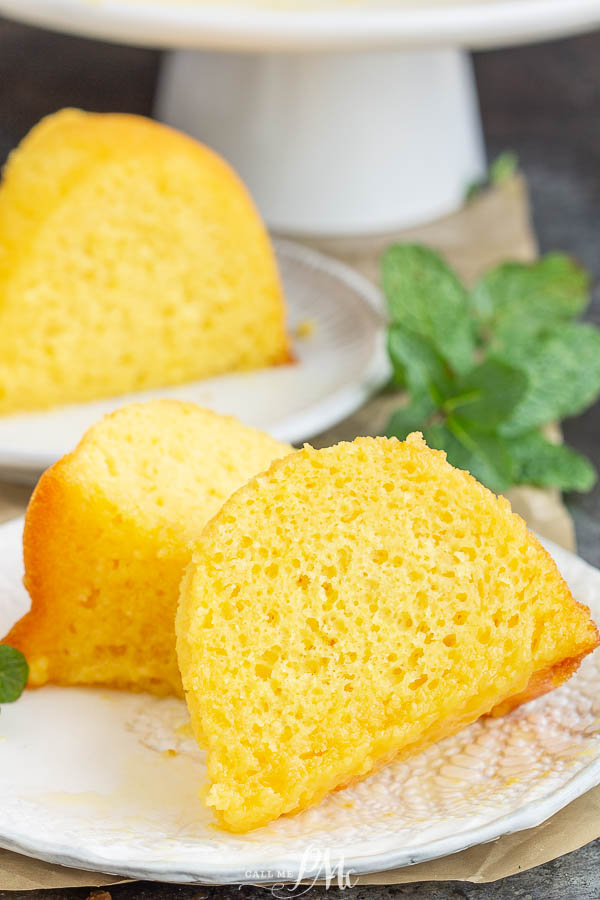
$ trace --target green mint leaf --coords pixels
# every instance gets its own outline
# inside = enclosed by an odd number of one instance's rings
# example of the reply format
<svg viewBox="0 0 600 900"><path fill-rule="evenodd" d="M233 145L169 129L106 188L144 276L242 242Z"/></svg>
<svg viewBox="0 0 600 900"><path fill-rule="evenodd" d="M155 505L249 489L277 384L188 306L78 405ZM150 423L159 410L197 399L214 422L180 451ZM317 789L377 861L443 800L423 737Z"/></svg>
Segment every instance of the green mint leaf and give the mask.
<svg viewBox="0 0 600 900"><path fill-rule="evenodd" d="M521 367L528 375L529 387L511 416L500 428L505 436L513 436L553 421L578 414L594 402L600 392L600 330L591 325L569 322L560 326L556 326L527 346L522 344L506 349L502 359Z"/></svg>
<svg viewBox="0 0 600 900"><path fill-rule="evenodd" d="M566 255L559 253L550 253L534 264L508 263L499 266L486 273L474 288L471 299L473 312L493 338L492 349L508 346L523 335L536 334L549 326L578 316L585 310L589 302L589 277L586 271Z"/></svg>
<svg viewBox="0 0 600 900"><path fill-rule="evenodd" d="M447 379L445 365L429 339L409 331L398 325L391 325L388 331L388 351L393 368L395 384L406 385L413 394L430 393L434 397L442 394L445 389Z"/></svg>
<svg viewBox="0 0 600 900"><path fill-rule="evenodd" d="M387 299L392 322L429 340L439 355L458 373L466 373L472 367L475 343L473 326L469 313L469 297L455 273L438 254L420 245L400 244L389 248L383 256L382 265L382 284Z"/></svg>
<svg viewBox="0 0 600 900"><path fill-rule="evenodd" d="M449 417L446 424L434 424L422 431L429 446L446 451L448 460L455 467L469 471L474 477L491 490L497 493L505 492L513 482L513 467L507 442L497 435L479 431L470 424L455 417Z"/></svg>
<svg viewBox="0 0 600 900"><path fill-rule="evenodd" d="M20 651L6 644L0 644L0 704L14 702L21 696L27 682L29 670L25 657Z"/></svg>
<svg viewBox="0 0 600 900"><path fill-rule="evenodd" d="M403 441L412 431L422 431L435 410L435 406L429 394L425 393L413 396L410 404L395 411L389 420L385 432L387 437L396 437Z"/></svg>
<svg viewBox="0 0 600 900"><path fill-rule="evenodd" d="M515 175L518 169L519 163L518 155L513 151L507 150L500 154L489 166L489 183L494 186L499 186L503 184Z"/></svg>
<svg viewBox="0 0 600 900"><path fill-rule="evenodd" d="M462 421L475 425L482 431L493 431L514 412L515 408L525 395L528 385L528 378L520 369L496 359L487 359L456 383L457 394L446 401L443 407L448 413L456 413Z"/></svg>
<svg viewBox="0 0 600 900"><path fill-rule="evenodd" d="M542 487L554 487L564 491L589 491L594 485L598 475L588 459L564 444L556 444L548 441L540 431L534 430L513 439L509 444L511 454L515 467L515 479L517 483L530 484Z"/></svg>

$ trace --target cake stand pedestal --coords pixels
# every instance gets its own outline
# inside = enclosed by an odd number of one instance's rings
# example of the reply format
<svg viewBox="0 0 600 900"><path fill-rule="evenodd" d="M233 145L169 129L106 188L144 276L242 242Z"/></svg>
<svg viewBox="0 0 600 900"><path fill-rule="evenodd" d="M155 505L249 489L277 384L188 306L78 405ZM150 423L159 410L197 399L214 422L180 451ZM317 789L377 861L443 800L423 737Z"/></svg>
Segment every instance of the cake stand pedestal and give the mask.
<svg viewBox="0 0 600 900"><path fill-rule="evenodd" d="M249 187L270 227L285 234L342 235L388 231L426 221L455 210L462 202L467 185L484 173L484 155L475 88L469 56L455 49L426 49L410 51L358 51L327 53L234 53L182 50L165 56L155 106L156 117L201 139L228 159Z"/></svg>

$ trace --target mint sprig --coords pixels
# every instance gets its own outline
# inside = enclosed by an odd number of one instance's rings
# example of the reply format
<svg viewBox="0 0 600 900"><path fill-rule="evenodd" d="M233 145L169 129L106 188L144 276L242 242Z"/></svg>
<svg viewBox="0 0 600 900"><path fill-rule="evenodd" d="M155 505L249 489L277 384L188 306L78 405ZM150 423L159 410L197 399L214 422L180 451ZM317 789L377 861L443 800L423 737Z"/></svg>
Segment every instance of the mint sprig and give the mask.
<svg viewBox="0 0 600 900"><path fill-rule="evenodd" d="M6 644L0 644L0 704L13 702L19 699L24 689L28 679L29 669L26 659L20 651Z"/></svg>
<svg viewBox="0 0 600 900"><path fill-rule="evenodd" d="M389 310L388 350L393 368L393 382L408 389L408 402L391 416L386 433L403 439L413 430L422 430L430 446L445 450L451 463L470 472L495 492L506 491L512 484L529 484L577 491L589 491L597 478L592 464L569 447L553 444L544 437L542 427L585 410L600 394L600 328L576 321L589 303L589 278L585 270L562 253L549 254L534 264L506 263L487 272L470 292L440 255L420 245L403 244L389 248L382 260L382 280Z"/></svg>

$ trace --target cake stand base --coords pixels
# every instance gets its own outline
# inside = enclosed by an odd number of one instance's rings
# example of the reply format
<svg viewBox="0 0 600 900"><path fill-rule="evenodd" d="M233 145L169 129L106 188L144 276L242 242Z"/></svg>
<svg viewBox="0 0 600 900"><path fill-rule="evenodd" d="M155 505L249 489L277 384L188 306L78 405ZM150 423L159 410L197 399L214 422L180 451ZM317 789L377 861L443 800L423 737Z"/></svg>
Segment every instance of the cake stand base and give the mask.
<svg viewBox="0 0 600 900"><path fill-rule="evenodd" d="M160 119L195 136L221 153L245 180L270 228L281 233L299 236L348 236L385 232L426 222L455 210L461 204L468 184L484 174L484 154L475 86L468 54L452 49L410 51L267 54L213 52L180 50L165 55L156 100L156 115Z"/></svg>

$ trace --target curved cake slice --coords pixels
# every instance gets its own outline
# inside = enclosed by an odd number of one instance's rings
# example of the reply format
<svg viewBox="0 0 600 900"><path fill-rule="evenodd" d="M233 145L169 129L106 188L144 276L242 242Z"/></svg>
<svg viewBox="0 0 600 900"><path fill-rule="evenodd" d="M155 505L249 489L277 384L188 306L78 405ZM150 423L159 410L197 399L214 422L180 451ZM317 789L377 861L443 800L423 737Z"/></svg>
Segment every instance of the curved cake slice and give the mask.
<svg viewBox="0 0 600 900"><path fill-rule="evenodd" d="M121 394L193 380L233 370L262 367L289 360L284 303L273 252L264 227L243 184L225 162L205 146L157 122L134 115L86 113L68 108L42 120L9 157L0 189L0 414Z"/></svg>
<svg viewBox="0 0 600 900"><path fill-rule="evenodd" d="M158 400L124 407L89 429L76 449L46 471L39 482L27 510L24 538L25 583L33 601L31 610L3 640L24 652L30 665L30 687L47 683L103 685L165 694L182 692L176 657L174 623L181 576L202 528L234 490L292 448L258 431L193 405L170 400Z"/></svg>
<svg viewBox="0 0 600 900"><path fill-rule="evenodd" d="M429 450L417 434L405 441L363 438L318 451L308 447L277 463L237 492L207 526L183 582L177 621L178 655L193 726L208 751L208 803L227 830L243 832L320 801L326 793L362 777L397 755L408 755L496 709L500 711L556 686L575 670L581 658L598 644L598 634L587 609L575 601L552 560L503 498L496 497L465 472L450 467L442 452Z"/></svg>

